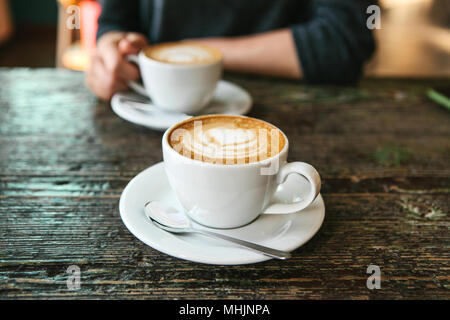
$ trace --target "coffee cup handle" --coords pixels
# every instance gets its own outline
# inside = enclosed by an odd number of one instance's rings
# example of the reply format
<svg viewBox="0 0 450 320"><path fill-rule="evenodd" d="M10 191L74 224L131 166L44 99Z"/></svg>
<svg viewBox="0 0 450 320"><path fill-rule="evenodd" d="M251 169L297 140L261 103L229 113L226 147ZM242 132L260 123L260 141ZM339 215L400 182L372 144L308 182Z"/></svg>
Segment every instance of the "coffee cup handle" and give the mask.
<svg viewBox="0 0 450 320"><path fill-rule="evenodd" d="M148 96L148 95L144 87L139 83L135 81L128 81L128 86L133 90L139 94L144 96ZM138 55L128 55L124 58L128 61L134 63L139 67L139 59Z"/></svg>
<svg viewBox="0 0 450 320"><path fill-rule="evenodd" d="M312 166L303 162L293 162L291 163L286 163L279 171L276 178L276 182L278 185L283 183L290 174L295 173L302 176L308 180L311 189L308 195L299 201L291 203L272 203L261 213L268 214L286 214L298 212L309 206L319 194L321 186L321 179L316 169Z"/></svg>

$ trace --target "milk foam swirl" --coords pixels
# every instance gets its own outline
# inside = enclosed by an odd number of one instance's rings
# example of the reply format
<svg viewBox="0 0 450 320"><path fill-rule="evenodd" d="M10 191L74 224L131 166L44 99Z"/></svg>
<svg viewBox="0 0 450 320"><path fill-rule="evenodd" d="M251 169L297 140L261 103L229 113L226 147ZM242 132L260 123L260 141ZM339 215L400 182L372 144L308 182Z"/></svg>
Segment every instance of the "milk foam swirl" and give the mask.
<svg viewBox="0 0 450 320"><path fill-rule="evenodd" d="M220 59L220 54L213 49L202 45L187 44L179 43L174 43L172 44L164 44L156 45L147 49L146 54L151 58L160 61L169 63L182 64L194 64L211 62Z"/></svg>
<svg viewBox="0 0 450 320"><path fill-rule="evenodd" d="M219 116L221 117L207 117L203 119L188 122L172 131L170 135L170 144L179 153L189 158L207 162L225 164L236 164L256 162L270 157L279 153L284 146L285 142L283 136L279 130L264 122L249 118Z"/></svg>

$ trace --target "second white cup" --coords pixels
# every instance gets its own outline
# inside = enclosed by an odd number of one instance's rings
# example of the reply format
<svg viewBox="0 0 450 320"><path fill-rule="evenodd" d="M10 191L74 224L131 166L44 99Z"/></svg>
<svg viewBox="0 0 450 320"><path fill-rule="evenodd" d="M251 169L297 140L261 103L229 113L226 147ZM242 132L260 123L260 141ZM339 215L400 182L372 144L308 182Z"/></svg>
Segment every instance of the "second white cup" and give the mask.
<svg viewBox="0 0 450 320"><path fill-rule="evenodd" d="M213 96L217 83L220 79L222 74L222 59L207 63L199 64L189 64L171 63L163 62L149 58L145 53L145 48L137 55L128 55L127 59L137 64L140 70L143 86L136 82L130 82L129 85L133 90L140 94L149 96L154 104L158 107L166 111L179 112L190 114L195 114L207 105Z"/></svg>

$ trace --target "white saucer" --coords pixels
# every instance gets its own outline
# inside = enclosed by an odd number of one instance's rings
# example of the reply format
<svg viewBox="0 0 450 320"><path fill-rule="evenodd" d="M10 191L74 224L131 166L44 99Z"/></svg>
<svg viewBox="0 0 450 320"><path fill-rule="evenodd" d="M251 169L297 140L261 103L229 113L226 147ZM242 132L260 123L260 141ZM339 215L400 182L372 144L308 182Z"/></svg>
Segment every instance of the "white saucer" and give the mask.
<svg viewBox="0 0 450 320"><path fill-rule="evenodd" d="M144 216L144 204L150 200L157 200L182 210L168 182L164 168L164 164L160 162L143 171L131 180L125 188L120 198L119 209L121 217L126 227L140 240L154 249L175 257L201 263L227 265L254 263L272 259L266 256L244 249L223 241L209 238L196 234L172 234L162 230L157 227ZM304 244L316 234L322 224L325 214L325 206L320 194L309 207L298 213L285 215L261 215L258 219L246 226L234 229L221 230L215 229L211 230L281 250L292 251ZM279 191L279 198L288 201L293 198L298 198L304 188L302 179L297 175L290 175ZM208 229L208 228L195 224L196 227Z"/></svg>
<svg viewBox="0 0 450 320"><path fill-rule="evenodd" d="M114 112L120 117L133 123L157 130L163 131L175 124L189 117L180 113L166 112L159 109L152 104L149 99L132 91L116 93L111 100L111 105ZM244 115L250 111L252 104L252 99L248 92L241 87L227 81L221 80L217 85L214 95L210 104L203 109L199 114L225 114ZM146 105L138 104L134 101L144 101Z"/></svg>

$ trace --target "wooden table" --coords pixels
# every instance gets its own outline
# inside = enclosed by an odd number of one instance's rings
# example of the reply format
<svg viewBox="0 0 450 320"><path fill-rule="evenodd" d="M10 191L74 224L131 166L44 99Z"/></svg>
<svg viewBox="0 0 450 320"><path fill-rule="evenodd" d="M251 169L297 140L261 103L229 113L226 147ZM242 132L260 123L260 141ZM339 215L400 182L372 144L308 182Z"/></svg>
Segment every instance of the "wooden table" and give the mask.
<svg viewBox="0 0 450 320"><path fill-rule="evenodd" d="M162 134L129 123L117 117L106 103L100 102L84 87L82 73L49 69L0 69L0 298L114 298L185 299L189 298L328 299L450 298L449 266L450 112L428 100L425 95L426 88L435 85L450 85L450 80L365 80L357 87L310 86L295 82L230 75L226 77L249 90L256 101L250 115L270 121L286 133L291 142L290 159L299 159L313 164L323 176L322 192L326 207L325 223L315 237L293 253L293 259L240 266L211 266L172 258L144 245L127 230L119 217L118 200L127 182L142 170L162 160L160 141ZM366 285L368 265L379 265L382 274L381 289L369 290ZM66 268L76 264L81 270L81 290L68 290Z"/></svg>

